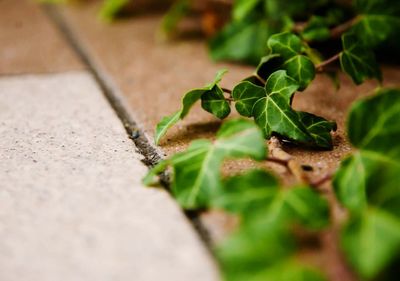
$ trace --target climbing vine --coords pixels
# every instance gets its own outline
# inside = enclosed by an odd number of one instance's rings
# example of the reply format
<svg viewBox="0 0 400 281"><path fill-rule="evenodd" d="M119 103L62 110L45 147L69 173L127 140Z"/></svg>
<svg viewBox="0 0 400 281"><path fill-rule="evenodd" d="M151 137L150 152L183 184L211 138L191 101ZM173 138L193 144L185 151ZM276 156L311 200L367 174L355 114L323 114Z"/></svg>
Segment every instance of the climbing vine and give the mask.
<svg viewBox="0 0 400 281"><path fill-rule="evenodd" d="M207 0L211 2L223 2L233 10L230 19L209 41L210 56L215 60L226 60L254 64L256 68L250 77L243 77L231 90L219 86L226 70L219 71L213 81L207 85L189 91L183 96L181 108L169 116L164 117L156 127L155 140L158 145L170 128L189 114L192 107L198 102L204 110L220 119L226 119L234 109L241 117L224 122L214 140L196 140L186 149L160 162L152 168L143 180L146 185L157 185L157 175L170 171L171 192L184 209L199 211L207 209L219 209L240 219L237 228L214 249L226 281L259 281L264 280L283 281L302 280L306 281L339 280L397 280L400 255L400 107L400 89L381 88L383 77L378 62L383 58L397 61L400 48L400 0L308 0L302 1L262 0L243 0L227 1ZM337 75L341 70L357 85L374 78L379 86L373 94L354 103L347 117L347 137L354 151L344 159L334 174L307 182L301 180L293 186L285 186L271 173L262 169L253 169L225 177L221 171L225 160L247 158L257 162L266 161L280 165L297 174L290 159L277 158L270 155L272 142L286 141L307 149L334 150L331 132L338 128L335 122L309 112L296 111L292 106L293 97L304 92L313 82L317 75L328 75L338 87ZM304 241L325 245L322 236L334 237L327 244L336 243L339 250L336 254L341 260L338 266L341 273L333 277L305 257L309 249ZM174 2L162 21L162 30L167 37L178 31L180 21L191 13L195 0L179 0ZM110 21L135 1L125 0L106 0L100 12L103 19ZM333 183L329 195L320 187L327 182ZM335 213L336 203L344 210L345 215L338 217Z"/></svg>
<svg viewBox="0 0 400 281"><path fill-rule="evenodd" d="M337 66L357 85L374 78L381 86L382 76L376 55L392 42L400 27L400 3L395 1L358 0L353 3L334 1L235 1L232 20L210 43L211 55L214 59L237 60L253 63L256 58L262 57L252 76L246 77L231 90L219 86L225 70L218 72L214 81L206 86L192 90L184 95L181 109L172 115L166 117L157 125L155 139L158 144L170 127L188 115L192 106L199 101L203 109L219 119L226 119L234 108L243 118L224 122L215 141L195 140L188 149L161 162L151 170L144 181L147 185L153 183L155 176L171 167L171 191L183 208L192 210L221 209L238 217L240 222L235 231L215 249L225 279L229 281L262 280L397 280L392 273L400 256L400 157L400 145L396 141L400 136L400 89L378 89L375 94L354 104L348 116L347 134L355 152L343 160L337 172L333 175L333 196L348 215L338 219L334 214L333 205L319 187L332 178L330 176L311 182L290 187L282 186L276 178L267 171L257 169L226 177L222 177L221 170L224 159L240 158L244 157L281 164L288 168L287 160L270 157L264 139L276 138L309 148L327 150L333 149L331 132L337 129L336 123L310 113L297 111L292 108L293 95L302 93L312 83L317 74L327 74L336 84ZM332 243L337 243L344 260L339 265L343 276L330 277L321 269L299 258L305 250L299 239L299 234L318 239L332 231Z"/></svg>

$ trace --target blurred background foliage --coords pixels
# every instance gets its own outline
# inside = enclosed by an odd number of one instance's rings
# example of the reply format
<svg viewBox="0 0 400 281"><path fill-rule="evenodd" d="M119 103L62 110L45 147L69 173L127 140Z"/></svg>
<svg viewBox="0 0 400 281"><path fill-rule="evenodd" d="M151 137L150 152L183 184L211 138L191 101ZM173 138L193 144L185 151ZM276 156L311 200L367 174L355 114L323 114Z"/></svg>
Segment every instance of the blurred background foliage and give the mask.
<svg viewBox="0 0 400 281"><path fill-rule="evenodd" d="M164 40L191 35L201 35L207 38L211 57L215 60L232 61L256 65L267 52L266 43L270 35L281 32L290 31L297 33L315 49L327 55L337 52L340 47L340 35L349 29L364 35L359 37L368 45L376 48L378 57L383 58L390 58L390 62L399 62L398 50L400 49L400 43L397 39L400 35L400 1L396 0L306 0L300 1L262 0L94 0L41 0L48 3L79 3L99 1L103 2L99 11L99 19L110 23L119 19L150 12L161 11L164 15L160 30L157 35Z"/></svg>

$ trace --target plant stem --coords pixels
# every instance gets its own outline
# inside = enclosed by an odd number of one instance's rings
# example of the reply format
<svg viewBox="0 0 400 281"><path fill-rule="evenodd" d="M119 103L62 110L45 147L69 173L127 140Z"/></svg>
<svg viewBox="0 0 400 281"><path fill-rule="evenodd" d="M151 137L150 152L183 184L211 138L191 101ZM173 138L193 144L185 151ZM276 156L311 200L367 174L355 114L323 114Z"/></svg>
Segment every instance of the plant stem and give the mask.
<svg viewBox="0 0 400 281"><path fill-rule="evenodd" d="M277 137L271 137L269 144L270 155L273 157L270 157L266 160L270 159L271 162L285 166L290 173L294 176L298 183L305 184L309 184L309 180L307 176L302 169L301 165L289 154L282 149L280 141Z"/></svg>
<svg viewBox="0 0 400 281"><path fill-rule="evenodd" d="M265 85L266 83L266 81L258 75L256 74L254 74L254 77L258 80L263 84Z"/></svg>
<svg viewBox="0 0 400 281"><path fill-rule="evenodd" d="M268 157L266 160L266 161L281 165L285 167L289 167L288 166L289 161L287 160L282 159L274 157Z"/></svg>
<svg viewBox="0 0 400 281"><path fill-rule="evenodd" d="M232 90L225 88L221 87L222 91L231 95L232 94Z"/></svg>
<svg viewBox="0 0 400 281"><path fill-rule="evenodd" d="M321 186L327 182L331 181L333 176L332 174L328 174L319 179L309 184L313 187L316 188L317 188Z"/></svg>
<svg viewBox="0 0 400 281"><path fill-rule="evenodd" d="M230 103L234 101L233 97L232 96L232 90L225 88L221 87L221 88L223 92L228 94L230 96L228 97L227 97L224 99Z"/></svg>
<svg viewBox="0 0 400 281"><path fill-rule="evenodd" d="M338 53L336 54L330 58L322 62L317 65L316 64L316 68L317 72L323 72L324 68L328 65L334 62L340 58L340 54L342 53Z"/></svg>
<svg viewBox="0 0 400 281"><path fill-rule="evenodd" d="M337 26L330 30L331 39L332 38L338 38L345 32L358 22L360 20L360 16L357 16Z"/></svg>

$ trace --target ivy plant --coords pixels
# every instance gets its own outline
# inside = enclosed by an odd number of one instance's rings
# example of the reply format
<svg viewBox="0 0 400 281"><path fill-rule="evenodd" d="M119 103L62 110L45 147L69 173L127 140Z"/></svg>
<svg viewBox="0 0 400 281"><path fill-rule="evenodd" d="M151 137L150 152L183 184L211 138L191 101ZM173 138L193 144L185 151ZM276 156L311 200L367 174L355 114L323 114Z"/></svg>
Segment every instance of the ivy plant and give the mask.
<svg viewBox="0 0 400 281"><path fill-rule="evenodd" d="M240 223L236 230L219 245L215 249L226 281L251 280L328 280L326 274L319 269L299 259L297 253L300 249L298 235L299 229L317 236L329 229L332 222L330 205L323 194L318 193L314 186L282 186L272 174L263 170L252 170L236 175L223 178L220 171L223 160L227 158L248 157L258 160L275 160L267 156L261 129L249 120L239 119L226 122L221 128L215 142L200 140L194 141L187 151L175 155L154 167L145 179L145 184L154 182L154 176L164 171L169 166L173 166L172 181L172 192L184 208L193 210L207 208L223 210L239 217ZM375 280L379 275L384 280L395 280L388 271L398 260L400 253L400 177L400 145L392 140L400 138L400 90L383 88L370 97L355 103L350 111L348 119L348 137L356 150L344 160L333 178L334 191L339 202L348 213L345 221L341 223L339 244L349 265L362 280Z"/></svg>
<svg viewBox="0 0 400 281"><path fill-rule="evenodd" d="M332 140L330 132L336 130L335 122L328 121L311 113L294 111L291 106L294 94L298 90L303 90L315 78L315 67L312 61L306 54L307 45L303 44L299 37L290 33L272 35L268 42L270 54L262 59L260 64L253 76L246 78L231 90L222 88L218 84L221 80L222 72L218 73L215 82L206 87L189 91L183 98L183 106L180 111L162 120L156 128L156 144L172 125L186 116L194 101L202 99L202 108L221 119L227 117L231 111L230 106L233 101L238 113L245 117L253 117L256 122L263 130L265 137L269 138L273 134L302 145L322 149L332 149ZM229 96L228 98L223 95L224 90ZM188 104L188 100L193 101Z"/></svg>
<svg viewBox="0 0 400 281"><path fill-rule="evenodd" d="M349 140L358 151L343 161L334 179L334 189L339 200L350 212L350 216L342 231L342 246L347 256L349 261L361 276L367 279L373 278L398 257L400 252L400 145L393 141L400 138L400 127L397 122L400 118L400 90L390 89L380 91L370 98L355 103L351 110L348 121L348 132Z"/></svg>
<svg viewBox="0 0 400 281"><path fill-rule="evenodd" d="M241 119L226 122L221 128L217 134L217 139L213 142L206 140L197 140L192 143L186 151L176 154L170 158L161 162L153 168L144 181L147 184L151 183L156 175L164 171L168 166L172 166L174 171L173 176L172 192L183 207L189 209L203 208L208 206L211 196L221 187L221 178L220 171L223 161L228 158L240 158L249 157L258 160L263 160L266 155L266 146L261 132L254 123Z"/></svg>
<svg viewBox="0 0 400 281"><path fill-rule="evenodd" d="M231 19L208 43L212 59L244 62L257 66L253 74L244 78L230 89L220 86L225 70L219 71L212 83L189 91L183 96L181 108L173 114L162 119L156 128L155 139L157 144L172 126L187 116L194 105L199 102L204 110L222 120L228 117L233 107L242 118L224 121L214 140L194 140L186 150L173 155L154 166L143 180L148 185L156 183L157 175L167 172L171 174L171 192L185 210L218 209L237 217L239 222L233 232L220 244L215 246L215 253L221 266L225 281L290 281L294 280L315 281L329 280L326 272L302 258L304 236L318 240L327 233L337 234L338 240L333 239L330 243L338 243L340 259L344 259L342 266L350 271L348 280L396 280L400 257L400 127L400 90L380 88L371 96L355 102L350 111L347 122L347 136L353 148L352 153L343 160L334 175L318 181L285 186L271 173L260 169L245 171L235 175L223 176L224 161L242 158L278 163L289 169L288 160L278 159L269 156L265 139L275 137L307 148L329 150L335 148L331 133L336 130L336 123L311 113L296 110L291 104L296 94L304 95L318 74L326 74L334 78L341 71L358 86L370 78L381 84L383 79L377 59L388 54L391 60L398 58L400 31L400 0L355 0L351 1L321 0L288 1L276 0L234 0ZM194 0L177 0L162 21L164 33L170 33L177 28L179 21L189 14ZM132 2L128 0L105 0L101 10L101 18L110 21ZM332 179L333 194L322 193L319 185ZM345 215L338 221L334 214L337 202ZM44 2L66 2L62 0L40 0Z"/></svg>

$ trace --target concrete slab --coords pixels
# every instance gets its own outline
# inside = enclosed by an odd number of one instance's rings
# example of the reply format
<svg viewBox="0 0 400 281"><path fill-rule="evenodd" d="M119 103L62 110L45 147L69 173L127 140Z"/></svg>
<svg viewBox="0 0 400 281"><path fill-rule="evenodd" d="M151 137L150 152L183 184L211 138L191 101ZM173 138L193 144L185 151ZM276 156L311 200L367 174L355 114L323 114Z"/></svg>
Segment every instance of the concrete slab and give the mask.
<svg viewBox="0 0 400 281"><path fill-rule="evenodd" d="M126 280L145 281L168 280L175 281L218 280L216 270L206 250L192 227L173 200L165 191L142 187L140 182L147 169L140 161L141 157L135 150L133 143L128 139L120 122L103 97L90 75L82 71L64 74L35 76L17 76L0 78L0 280L7 281L35 280L48 281L58 280L63 281L95 280L120 281Z"/></svg>
<svg viewBox="0 0 400 281"><path fill-rule="evenodd" d="M83 69L83 66L52 24L46 15L40 8L37 2L33 0L0 0L0 7L1 14L0 21L0 75L9 74L31 73L54 72Z"/></svg>

